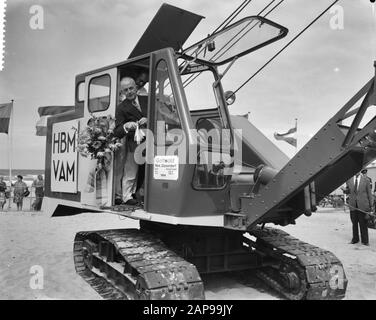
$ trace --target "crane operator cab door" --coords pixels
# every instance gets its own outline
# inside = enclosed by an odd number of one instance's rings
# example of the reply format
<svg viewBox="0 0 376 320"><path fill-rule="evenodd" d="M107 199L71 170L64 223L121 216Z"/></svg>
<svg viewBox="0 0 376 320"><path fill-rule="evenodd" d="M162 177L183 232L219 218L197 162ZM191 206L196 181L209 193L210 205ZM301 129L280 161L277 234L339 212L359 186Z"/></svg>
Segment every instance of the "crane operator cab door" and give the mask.
<svg viewBox="0 0 376 320"><path fill-rule="evenodd" d="M148 122L149 134L146 138L146 155L145 160L146 164L145 181L145 210L149 212L158 213L168 213L174 206L169 203L172 198L178 201L174 194L180 190L184 169L183 165L186 161L185 154L188 146L185 133L190 129L189 117L184 107L186 103L183 96L182 96L176 63L173 51L169 49L165 49L151 54L150 73L150 101L148 113ZM160 206L164 208L162 210L158 210ZM159 206L154 205L160 202ZM168 198L165 194L169 194Z"/></svg>
<svg viewBox="0 0 376 320"><path fill-rule="evenodd" d="M106 135L107 130L114 124L115 113L117 101L117 82L118 84L117 68L113 68L107 70L94 73L85 77L84 117L80 120L80 134L79 145L86 141L80 139L88 139L88 129L92 132L96 130L99 132L95 135L99 146L101 137ZM81 204L97 207L111 206L113 201L113 173L114 153L97 153L97 157L93 159L89 156L83 156L81 152L79 155L79 188L81 192Z"/></svg>

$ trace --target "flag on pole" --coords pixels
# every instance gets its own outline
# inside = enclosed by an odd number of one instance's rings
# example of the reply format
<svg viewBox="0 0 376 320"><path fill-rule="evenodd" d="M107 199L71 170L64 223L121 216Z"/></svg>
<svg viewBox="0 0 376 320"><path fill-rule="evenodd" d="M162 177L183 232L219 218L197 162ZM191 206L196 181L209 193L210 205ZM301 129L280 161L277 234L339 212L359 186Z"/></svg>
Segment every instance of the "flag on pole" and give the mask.
<svg viewBox="0 0 376 320"><path fill-rule="evenodd" d="M39 136L46 136L47 134L47 120L50 116L64 113L72 111L75 109L75 106L43 106L45 107L40 107L39 106L38 111L40 118L37 122L36 125L36 135Z"/></svg>
<svg viewBox="0 0 376 320"><path fill-rule="evenodd" d="M12 108L12 103L7 103L5 104L0 104L0 133L4 133L8 134L9 132L9 126Z"/></svg>
<svg viewBox="0 0 376 320"><path fill-rule="evenodd" d="M290 129L285 133L281 134L277 133L274 133L274 136L276 140L282 140L287 142L295 147L297 147L297 140L296 138L291 136L297 132L297 119L295 122L295 127L294 127Z"/></svg>

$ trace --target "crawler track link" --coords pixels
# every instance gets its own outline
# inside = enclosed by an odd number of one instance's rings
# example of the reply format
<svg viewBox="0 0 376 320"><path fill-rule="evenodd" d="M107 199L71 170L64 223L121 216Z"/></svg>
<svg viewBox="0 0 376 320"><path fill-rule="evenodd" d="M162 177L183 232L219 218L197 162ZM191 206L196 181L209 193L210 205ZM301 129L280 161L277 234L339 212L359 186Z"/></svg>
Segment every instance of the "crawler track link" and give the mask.
<svg viewBox="0 0 376 320"><path fill-rule="evenodd" d="M109 230L77 233L74 242L74 262L77 273L85 280L105 299L130 299L135 300L142 299L161 300L165 299L182 300L187 299L191 300L204 299L204 291L203 284L196 267L165 247L161 241L148 232L135 229Z"/></svg>
<svg viewBox="0 0 376 320"><path fill-rule="evenodd" d="M270 267L265 267L257 271L257 275L278 292L287 298L293 300L309 299L310 300L331 300L344 299L347 285L347 281L343 266L337 257L332 253L328 251L304 242L291 236L287 233L281 230L267 227L263 228L259 227L248 232L258 239L255 241L248 240L249 245L265 255L265 257L271 257L273 262Z"/></svg>

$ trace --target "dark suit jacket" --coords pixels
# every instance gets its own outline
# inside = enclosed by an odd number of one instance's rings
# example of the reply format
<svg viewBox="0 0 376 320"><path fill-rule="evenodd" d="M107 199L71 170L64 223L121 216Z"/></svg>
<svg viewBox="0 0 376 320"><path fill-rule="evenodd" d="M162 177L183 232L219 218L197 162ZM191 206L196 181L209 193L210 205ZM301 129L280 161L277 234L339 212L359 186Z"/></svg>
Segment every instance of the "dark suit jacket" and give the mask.
<svg viewBox="0 0 376 320"><path fill-rule="evenodd" d="M354 176L346 182L349 198L349 204L351 207L358 208L363 211L370 212L372 207L373 202L373 198L369 180L366 176L360 175L360 179L357 191L355 189ZM355 209L350 208L351 211Z"/></svg>
<svg viewBox="0 0 376 320"><path fill-rule="evenodd" d="M115 124L114 135L117 137L122 138L126 135L126 144L127 150L133 152L138 144L134 140L134 131L130 131L127 135L124 130L123 125L127 122L131 121L135 122L139 121L143 117L147 117L147 113L148 97L146 96L138 96L139 104L141 108L142 113L134 106L132 104L129 100L125 100L117 106L116 110L115 119Z"/></svg>

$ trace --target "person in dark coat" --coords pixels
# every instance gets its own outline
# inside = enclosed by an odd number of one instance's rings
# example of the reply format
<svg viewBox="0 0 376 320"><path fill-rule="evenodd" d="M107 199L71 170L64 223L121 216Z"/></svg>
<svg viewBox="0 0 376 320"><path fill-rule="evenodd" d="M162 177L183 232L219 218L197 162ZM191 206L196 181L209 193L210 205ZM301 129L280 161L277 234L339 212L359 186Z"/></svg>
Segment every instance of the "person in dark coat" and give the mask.
<svg viewBox="0 0 376 320"><path fill-rule="evenodd" d="M367 218L367 213L372 211L373 202L373 198L369 180L368 178L359 172L353 178L349 179L346 183L347 188L346 188L349 199L350 215L352 223L352 239L350 243L354 244L359 242L359 229L360 227L361 240L362 244L369 245L368 230L366 216Z"/></svg>
<svg viewBox="0 0 376 320"><path fill-rule="evenodd" d="M148 98L145 96L141 96L137 95L137 86L135 82L132 78L126 77L120 81L121 93L126 97L117 107L115 116L116 120L115 124L114 135L119 138L125 138L125 147L126 157L124 167L122 182L122 202L129 205L134 205L138 204L138 200L132 199L137 189L137 181L144 180L139 178L137 173L144 174L143 169L139 170L139 167L135 160L134 155L135 150L138 144L135 140L135 132L137 128L145 128L147 121L147 112ZM118 184L121 181L117 181Z"/></svg>
<svg viewBox="0 0 376 320"><path fill-rule="evenodd" d="M17 211L22 211L23 203L23 199L25 196L26 192L28 192L28 190L27 186L25 182L23 182L23 178L21 175L17 175L17 180L14 185L14 195L13 202L16 203L17 207Z"/></svg>

